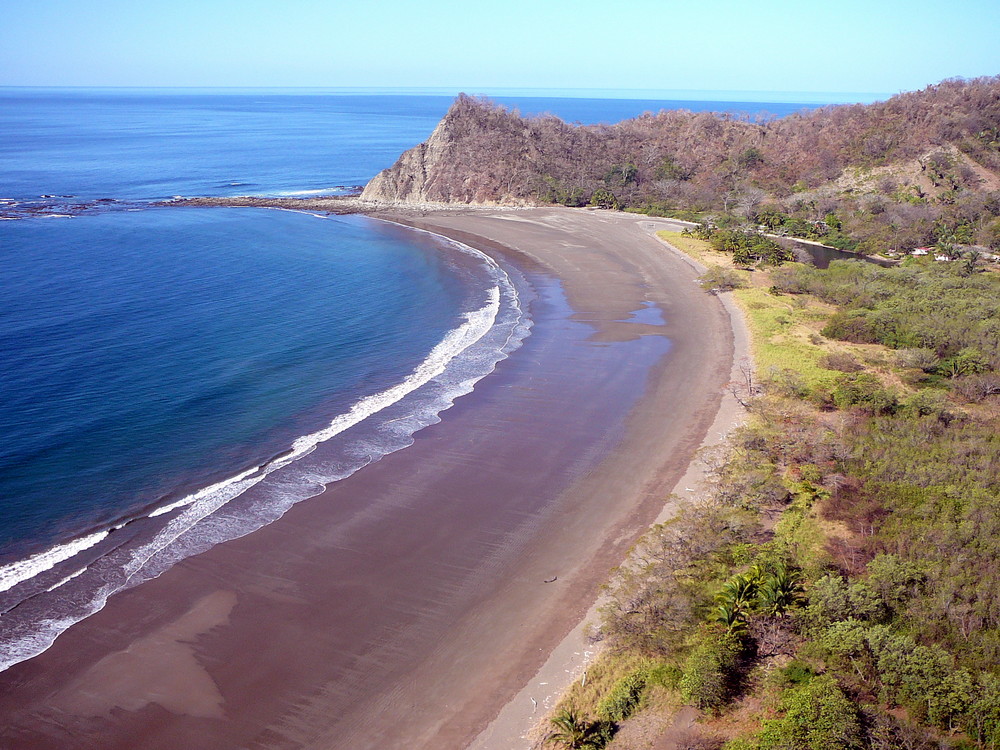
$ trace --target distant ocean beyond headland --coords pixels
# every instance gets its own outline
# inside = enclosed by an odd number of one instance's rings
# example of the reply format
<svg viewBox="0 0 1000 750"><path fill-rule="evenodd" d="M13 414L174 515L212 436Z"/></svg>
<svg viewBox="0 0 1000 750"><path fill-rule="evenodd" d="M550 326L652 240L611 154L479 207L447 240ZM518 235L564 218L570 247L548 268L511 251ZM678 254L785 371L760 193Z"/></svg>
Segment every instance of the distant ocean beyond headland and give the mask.
<svg viewBox="0 0 1000 750"><path fill-rule="evenodd" d="M151 202L179 195L302 195L344 192L356 188L429 134L452 100L440 94L9 88L0 90L0 216L0 275L5 289L0 299L0 431L0 669L40 651L69 624L102 606L105 598L222 539L250 532L335 479L401 446L512 350L527 331L516 279L484 257L421 234L358 217L329 219L253 209L152 208ZM526 113L551 113L573 122L611 122L657 109L678 108L782 116L822 102L669 100L502 95L493 98ZM336 432L340 442L318 459L313 446ZM239 493L258 484L253 503Z"/></svg>

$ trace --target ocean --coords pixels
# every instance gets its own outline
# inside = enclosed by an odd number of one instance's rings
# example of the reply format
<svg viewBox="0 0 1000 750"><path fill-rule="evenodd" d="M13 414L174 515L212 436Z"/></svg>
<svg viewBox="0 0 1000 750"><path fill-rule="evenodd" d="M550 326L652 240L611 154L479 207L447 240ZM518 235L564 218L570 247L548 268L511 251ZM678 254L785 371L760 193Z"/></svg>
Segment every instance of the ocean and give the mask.
<svg viewBox="0 0 1000 750"><path fill-rule="evenodd" d="M41 652L67 627L99 609L114 592L146 581L188 556L271 523L288 508L391 451L401 449L530 335L530 288L516 272L459 243L363 217L331 217L291 211L154 206L155 202L177 196L338 194L355 190L407 148L426 138L451 102L450 96L276 91L0 89L0 395L0 669ZM785 115L805 104L507 96L496 99L525 113L552 113L574 122L611 122L664 107Z"/></svg>

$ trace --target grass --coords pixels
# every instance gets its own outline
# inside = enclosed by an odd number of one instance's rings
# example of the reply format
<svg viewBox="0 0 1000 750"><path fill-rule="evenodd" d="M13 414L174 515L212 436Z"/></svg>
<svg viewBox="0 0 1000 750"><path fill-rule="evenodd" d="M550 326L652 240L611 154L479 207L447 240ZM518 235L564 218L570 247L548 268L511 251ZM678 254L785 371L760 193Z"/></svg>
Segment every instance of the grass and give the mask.
<svg viewBox="0 0 1000 750"><path fill-rule="evenodd" d="M816 303L799 304L800 299L774 295L764 289L758 287L733 291L734 297L744 314L750 333L751 346L759 378L771 379L785 372L794 373L804 386L815 391L829 390L834 386L840 373L821 367L819 363L824 354L831 348L828 341L814 342L829 312Z"/></svg>
<svg viewBox="0 0 1000 750"><path fill-rule="evenodd" d="M726 254L712 249L709 243L679 232L663 230L656 233L659 238L706 266L715 265L733 267L730 256Z"/></svg>
<svg viewBox="0 0 1000 750"><path fill-rule="evenodd" d="M817 342L818 332L831 312L829 307L817 302L786 296L775 296L767 291L766 272L756 271L761 281L749 288L735 290L732 295L743 312L749 329L752 352L759 377L766 379L784 371L792 372L809 389L830 390L840 373L820 367L819 360L829 351L840 348L825 341ZM657 233L660 238L704 265L711 266L734 267L729 254L712 249L708 242L676 232L661 231Z"/></svg>

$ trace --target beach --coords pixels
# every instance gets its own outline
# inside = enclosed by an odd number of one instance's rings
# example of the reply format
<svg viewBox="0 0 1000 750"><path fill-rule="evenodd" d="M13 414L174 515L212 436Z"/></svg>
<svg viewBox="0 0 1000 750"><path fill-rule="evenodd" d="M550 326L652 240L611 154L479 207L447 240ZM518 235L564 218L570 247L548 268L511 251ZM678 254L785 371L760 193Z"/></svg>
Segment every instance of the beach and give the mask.
<svg viewBox="0 0 1000 750"><path fill-rule="evenodd" d="M475 740L585 615L612 569L654 519L716 419L735 351L729 315L718 298L704 293L694 282L698 272L651 234L671 222L637 215L566 209L445 209L378 213L379 217L441 234L478 248L523 274L534 326L524 345L404 449L380 459L256 532L185 560L154 580L114 596L103 610L64 633L48 651L5 672L0 680L0 745L21 748L383 748L463 748Z"/></svg>

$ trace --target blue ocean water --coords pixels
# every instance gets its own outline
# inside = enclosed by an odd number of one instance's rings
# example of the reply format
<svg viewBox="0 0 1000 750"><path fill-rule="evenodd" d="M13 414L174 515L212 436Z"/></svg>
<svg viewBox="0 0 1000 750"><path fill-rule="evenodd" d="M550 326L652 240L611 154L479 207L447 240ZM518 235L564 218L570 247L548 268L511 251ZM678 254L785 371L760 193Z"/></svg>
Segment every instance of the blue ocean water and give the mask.
<svg viewBox="0 0 1000 750"><path fill-rule="evenodd" d="M0 89L0 216L26 205L54 207L0 222L0 587L0 668L43 650L68 625L98 609L112 592L153 575L187 554L268 523L294 502L407 442L515 347L528 328L516 281L485 257L436 238L362 217L323 217L274 210L153 207L150 202L177 195L307 195L359 186L429 134L452 100L447 96L175 91ZM796 104L549 98L497 97L524 112L551 112L571 121L607 122L670 106L753 113L796 111ZM312 466L307 459L321 441L343 442L340 456ZM237 497L266 480L274 486L240 513Z"/></svg>
<svg viewBox="0 0 1000 750"><path fill-rule="evenodd" d="M6 293L0 299L0 334L3 443L0 447L0 544L8 547L19 540L54 542L60 535L111 523L195 482L220 479L286 449L298 435L317 429L325 415L346 411L360 394L381 391L402 380L458 322L467 294L458 277L434 256L434 251L360 217L315 218L282 211L153 209L74 218L4 222L0 267Z"/></svg>

